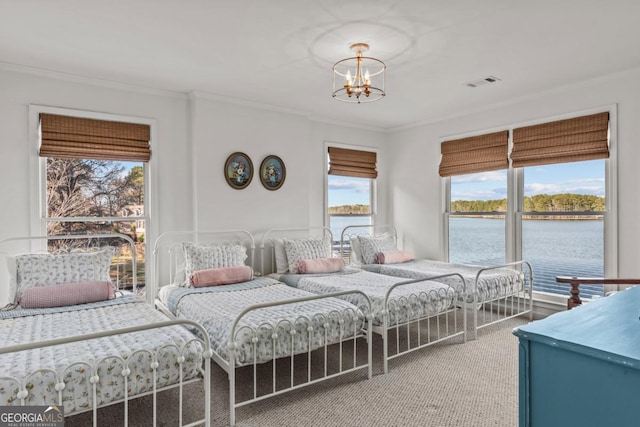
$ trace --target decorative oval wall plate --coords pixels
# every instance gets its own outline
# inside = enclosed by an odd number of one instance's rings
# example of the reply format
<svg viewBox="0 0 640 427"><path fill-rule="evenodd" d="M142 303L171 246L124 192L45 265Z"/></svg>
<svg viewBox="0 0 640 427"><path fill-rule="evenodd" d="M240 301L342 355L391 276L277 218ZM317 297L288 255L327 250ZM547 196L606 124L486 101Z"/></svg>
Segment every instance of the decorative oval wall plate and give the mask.
<svg viewBox="0 0 640 427"><path fill-rule="evenodd" d="M273 155L269 155L262 160L260 167L260 181L265 188L269 190L278 190L283 184L286 177L286 168L284 163L280 157Z"/></svg>
<svg viewBox="0 0 640 427"><path fill-rule="evenodd" d="M235 152L227 158L224 171L226 181L233 189L243 189L249 185L253 177L253 165L249 156L241 152Z"/></svg>

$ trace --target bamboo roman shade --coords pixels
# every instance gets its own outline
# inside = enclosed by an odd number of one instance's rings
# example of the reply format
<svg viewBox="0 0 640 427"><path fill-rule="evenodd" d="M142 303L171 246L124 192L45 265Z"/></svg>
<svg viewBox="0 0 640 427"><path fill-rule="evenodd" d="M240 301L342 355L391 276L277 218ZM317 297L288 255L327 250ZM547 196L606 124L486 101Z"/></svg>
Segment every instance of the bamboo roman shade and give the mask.
<svg viewBox="0 0 640 427"><path fill-rule="evenodd" d="M442 156L439 168L439 174L443 177L504 169L508 169L508 131L503 131L460 139L445 141L441 143L441 152Z"/></svg>
<svg viewBox="0 0 640 427"><path fill-rule="evenodd" d="M573 162L597 159L604 159L609 157L608 136L609 112L596 114L520 128L513 129L513 147L511 155L512 167L522 167L538 165Z"/></svg>
<svg viewBox="0 0 640 427"><path fill-rule="evenodd" d="M378 155L374 152L328 147L329 159L329 174L334 175L368 178L376 178L377 174L376 165Z"/></svg>
<svg viewBox="0 0 640 427"><path fill-rule="evenodd" d="M148 162L151 156L150 141L150 125L110 121L40 113L41 137L40 157L43 157L127 161L137 161Z"/></svg>

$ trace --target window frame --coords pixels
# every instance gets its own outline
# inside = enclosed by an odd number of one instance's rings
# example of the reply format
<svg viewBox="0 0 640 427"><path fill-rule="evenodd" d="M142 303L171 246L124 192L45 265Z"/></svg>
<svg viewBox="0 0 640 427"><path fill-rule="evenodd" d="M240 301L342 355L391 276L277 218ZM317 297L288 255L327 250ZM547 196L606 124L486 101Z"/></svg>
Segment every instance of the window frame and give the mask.
<svg viewBox="0 0 640 427"><path fill-rule="evenodd" d="M93 119L117 121L149 125L151 137L149 143L153 153L157 136L157 124L155 119L106 113L30 104L29 109L29 138L31 147L30 154L30 184L31 220L30 235L35 236L47 236L47 222L56 219L48 218L46 198L47 178L47 158L39 156L40 137L39 118L41 113L46 113ZM144 215L133 217L100 217L100 220L131 222L137 223L140 219L145 221L145 253L150 254L150 244L158 235L158 230L153 218L158 206L156 185L158 174L156 162L152 159L148 162L143 162L144 182ZM145 261L145 280L152 280L153 262L151 258ZM89 222L96 221L96 217L74 217L71 222ZM152 303L154 296L148 292L147 299Z"/></svg>
<svg viewBox="0 0 640 427"><path fill-rule="evenodd" d="M372 226L376 225L377 209L377 179L369 178L369 189L371 214L344 214L330 215L328 211L329 208L328 203L328 182L329 178L328 169L329 159L328 148L332 147L355 150L374 152L379 156L379 151L372 147L367 147L329 142L325 142L324 147L324 165L323 169L324 173L324 215L323 215L325 227L330 229L331 222L330 220L332 216L341 217L343 216L369 218ZM333 240L338 240L342 236L333 236Z"/></svg>
<svg viewBox="0 0 640 427"><path fill-rule="evenodd" d="M618 240L617 183L617 104L600 107L513 124L506 126L509 131L509 153L513 146L513 129L520 127L573 118L603 112L609 112L609 159L605 159L605 192L604 233L604 278L614 278L618 276ZM526 214L524 210L524 168L514 168L510 165L507 171L507 211L505 217L505 258L507 262L514 262L522 259L522 216ZM451 194L451 177L441 178L442 191L441 206L441 259L449 262L449 226ZM554 295L533 291L534 300L554 304L566 305L566 299L570 296L568 287L566 296L562 295ZM490 129L468 134L449 136L439 139L439 144L446 140L467 137L495 131ZM617 285L605 285L604 292L619 290Z"/></svg>

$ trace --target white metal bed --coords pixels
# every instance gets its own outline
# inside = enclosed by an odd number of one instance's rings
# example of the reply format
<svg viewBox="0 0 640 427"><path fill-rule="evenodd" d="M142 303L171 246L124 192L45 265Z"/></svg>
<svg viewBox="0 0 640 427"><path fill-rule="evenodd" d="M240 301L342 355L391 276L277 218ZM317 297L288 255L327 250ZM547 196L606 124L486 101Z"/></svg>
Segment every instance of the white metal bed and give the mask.
<svg viewBox="0 0 640 427"><path fill-rule="evenodd" d="M185 287L188 274L183 273L181 264L191 265L192 261L185 262L185 244L195 244L207 254L238 245L246 249L248 258L244 263L252 264L255 247L253 236L244 230L222 230L218 231L175 231L164 233L155 242L153 251L157 268L153 281L158 307L176 317L197 320L206 328L212 342L213 358L226 372L229 378L230 424L235 425L237 409L248 404L338 376L367 369L368 379L372 377L370 321L371 306L365 294L358 295L361 304L357 306L336 298L352 292L321 296L294 289L272 279L258 277L248 281L204 288Z"/></svg>
<svg viewBox="0 0 640 427"><path fill-rule="evenodd" d="M358 253L357 246L360 237L388 238L394 249L397 249L397 234L395 228L389 225L377 226L367 225L347 226L342 232L339 245L341 256L352 265L365 270L387 275L408 279L426 278L455 272L463 276L467 285L465 299L468 308L472 309L472 322L473 338L477 338L477 329L514 317L526 315L532 320L532 310L533 270L531 264L526 261L513 262L495 266L485 266L458 264L425 259L416 259L404 262L389 264L366 263ZM434 279L456 286L453 282L446 278Z"/></svg>
<svg viewBox="0 0 640 427"><path fill-rule="evenodd" d="M333 238L330 230L323 227L309 228L273 229L264 233L260 246L262 273L283 281L289 285L320 294L339 291L356 290L366 294L371 301L373 312L372 331L382 336L383 344L383 359L384 373L388 372L388 361L412 351L455 337L461 337L466 342L466 310L461 310L454 303L459 299L456 292L463 292L465 288L465 279L457 273L451 273L426 280L404 280L365 271L349 270L323 274L293 274L286 270L281 258L288 256L281 247L285 240L298 241L305 245L307 241L327 240L333 245ZM457 281L457 289L434 279L439 277ZM358 302L351 299L352 295L344 296L352 302ZM266 258L271 260L269 264L264 263Z"/></svg>
<svg viewBox="0 0 640 427"><path fill-rule="evenodd" d="M10 238L0 242L1 255L8 263L2 286L16 287L15 301L0 312L0 395L4 406L47 405L62 408L65 418L90 411L94 427L100 419L98 408L121 403L123 423L129 425L131 401L142 396L152 395L153 426L158 425L158 393L174 388L178 389L177 417L181 426L210 425L210 343L205 333L198 338L184 326L205 332L196 322L170 319L136 295L136 253L134 243L128 236L113 234L95 234ZM123 244L130 252L127 287L132 285L132 292L110 299L74 305L26 308L20 307L26 304L19 293L26 291L20 287L32 278L37 282L33 288L46 286L60 294L69 289L66 282L59 282L61 277L86 279L85 274L113 277L117 290L123 286L120 256L112 257L110 251L118 255ZM183 413L185 385L203 381L203 414ZM94 255L108 249L107 254L100 266L90 265ZM109 275L113 259L117 260L114 273ZM14 279L18 282L10 285L8 281Z"/></svg>

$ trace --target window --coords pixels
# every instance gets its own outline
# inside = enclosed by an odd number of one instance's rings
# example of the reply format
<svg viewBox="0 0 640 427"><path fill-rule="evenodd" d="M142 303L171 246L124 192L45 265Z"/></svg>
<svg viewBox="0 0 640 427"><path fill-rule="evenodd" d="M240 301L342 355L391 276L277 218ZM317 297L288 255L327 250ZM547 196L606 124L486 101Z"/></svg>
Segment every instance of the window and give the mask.
<svg viewBox="0 0 640 427"><path fill-rule="evenodd" d="M568 296L569 288L554 281L557 275L605 277L605 247L616 246L605 241L605 227L614 219L606 214L612 204L605 195L611 194L614 183L609 180L609 116L607 112L513 129L511 155L512 165L510 169L483 173L456 174L445 181L449 201L446 207L449 262L492 264L522 260L530 261L534 269L534 290L540 294ZM581 286L581 295L587 298L603 294L603 286ZM512 186L508 185L510 177L514 177Z"/></svg>
<svg viewBox="0 0 640 427"><path fill-rule="evenodd" d="M150 125L54 114L40 113L38 117L40 126L39 154L44 177L41 190L43 198L41 218L48 235L75 234L95 234L118 233L129 235L135 243L137 263L137 284L143 287L145 274L145 245L146 235L145 224L149 221L146 213L147 163L151 154L149 149ZM131 282L129 263L119 267L120 282L126 284ZM125 245L117 258L121 263L123 259L131 258L130 248Z"/></svg>
<svg viewBox="0 0 640 427"><path fill-rule="evenodd" d="M376 173L376 153L357 150L352 150L333 147L329 147L328 151L329 157L329 168L327 182L327 208L328 226L331 230L335 241L339 241L343 228L352 225L374 225L374 189Z"/></svg>
<svg viewBox="0 0 640 427"><path fill-rule="evenodd" d="M566 295L568 291L567 286L558 284L555 280L556 275L604 277L604 214L606 209L605 190L605 160L590 160L592 161L526 167L523 172L524 184L524 193L522 217L522 258L532 263L535 267L534 291ZM603 294L603 285L580 285L581 296L586 298Z"/></svg>
<svg viewBox="0 0 640 427"><path fill-rule="evenodd" d="M505 264L505 218L507 210L507 170L501 170L474 174L459 175L451 177L451 199L448 229L449 241L449 261L455 263L490 265Z"/></svg>

